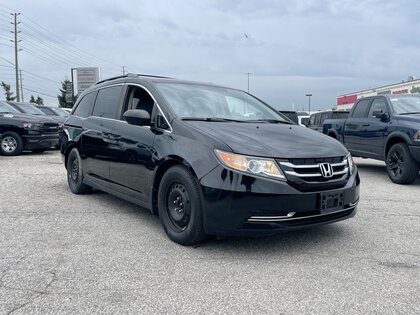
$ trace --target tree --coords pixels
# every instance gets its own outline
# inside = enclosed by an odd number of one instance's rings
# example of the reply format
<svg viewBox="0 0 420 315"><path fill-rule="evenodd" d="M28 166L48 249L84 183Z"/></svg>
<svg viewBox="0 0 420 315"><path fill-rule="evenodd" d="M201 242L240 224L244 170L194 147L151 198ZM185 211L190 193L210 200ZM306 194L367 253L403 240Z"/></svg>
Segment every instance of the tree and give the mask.
<svg viewBox="0 0 420 315"><path fill-rule="evenodd" d="M35 98L32 94L30 98L30 103L34 103L40 105L44 105L43 102L43 98L42 98L38 95L36 99Z"/></svg>
<svg viewBox="0 0 420 315"><path fill-rule="evenodd" d="M57 97L59 102L59 105L60 107L71 108L73 107L73 102L67 103L66 100L66 94L67 92L66 87L72 82L69 80L65 79L65 80L61 82L61 88L59 89L60 93Z"/></svg>
<svg viewBox="0 0 420 315"><path fill-rule="evenodd" d="M14 101L16 98L16 96L13 96L13 92L9 91L11 90L11 88L10 84L6 84L5 82L1 81L1 86L4 90L5 91L6 101Z"/></svg>

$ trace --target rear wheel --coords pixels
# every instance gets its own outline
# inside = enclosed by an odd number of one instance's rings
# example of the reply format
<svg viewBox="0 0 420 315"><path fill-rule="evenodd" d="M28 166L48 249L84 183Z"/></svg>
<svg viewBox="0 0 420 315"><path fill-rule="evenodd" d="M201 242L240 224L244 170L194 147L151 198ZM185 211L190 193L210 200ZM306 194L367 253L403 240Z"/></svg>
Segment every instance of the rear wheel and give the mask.
<svg viewBox="0 0 420 315"><path fill-rule="evenodd" d="M0 151L3 155L10 156L15 156L20 154L23 150L23 141L21 137L18 133L9 131L2 134L2 135L0 143Z"/></svg>
<svg viewBox="0 0 420 315"><path fill-rule="evenodd" d="M388 175L394 183L403 184L409 184L413 183L416 179L419 173L419 166L410 153L409 149L405 143L397 143L392 146L389 151L387 155L387 160L386 160Z"/></svg>
<svg viewBox="0 0 420 315"><path fill-rule="evenodd" d="M71 191L76 194L84 194L90 192L93 188L83 183L83 172L82 168L81 159L77 149L73 148L70 152L67 161L67 174L68 184Z"/></svg>
<svg viewBox="0 0 420 315"><path fill-rule="evenodd" d="M160 184L158 194L158 209L161 222L166 233L171 240L182 245L190 245L199 243L204 240L206 236L203 228L202 209L202 204L200 196L199 184L195 177L184 167L178 165L169 169L164 175Z"/></svg>

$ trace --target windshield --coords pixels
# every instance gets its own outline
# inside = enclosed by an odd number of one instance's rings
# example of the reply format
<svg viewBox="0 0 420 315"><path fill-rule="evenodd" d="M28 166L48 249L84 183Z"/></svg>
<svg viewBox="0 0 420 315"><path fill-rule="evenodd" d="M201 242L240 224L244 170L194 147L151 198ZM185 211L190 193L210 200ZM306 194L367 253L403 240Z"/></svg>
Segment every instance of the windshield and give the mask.
<svg viewBox="0 0 420 315"><path fill-rule="evenodd" d="M397 97L390 97L390 100L392 104L394 111L398 114L419 113L420 113L420 96L399 96Z"/></svg>
<svg viewBox="0 0 420 315"><path fill-rule="evenodd" d="M47 115L54 116L56 116L55 112L49 108L45 107L39 107L38 109Z"/></svg>
<svg viewBox="0 0 420 315"><path fill-rule="evenodd" d="M24 113L35 115L45 115L42 111L38 110L35 106L28 104L14 104Z"/></svg>
<svg viewBox="0 0 420 315"><path fill-rule="evenodd" d="M177 116L184 118L210 119L215 118L220 120L224 119L227 121L253 121L266 120L284 122L289 122L275 111L257 99L242 91L219 87L190 84L166 83L158 83L157 86L159 91L164 97Z"/></svg>
<svg viewBox="0 0 420 315"><path fill-rule="evenodd" d="M0 103L0 113L4 114L5 113L19 114L20 112L11 106L7 104L3 103Z"/></svg>
<svg viewBox="0 0 420 315"><path fill-rule="evenodd" d="M71 114L70 113L60 108L56 108L50 107L51 110L54 111L57 116L63 117L67 117Z"/></svg>

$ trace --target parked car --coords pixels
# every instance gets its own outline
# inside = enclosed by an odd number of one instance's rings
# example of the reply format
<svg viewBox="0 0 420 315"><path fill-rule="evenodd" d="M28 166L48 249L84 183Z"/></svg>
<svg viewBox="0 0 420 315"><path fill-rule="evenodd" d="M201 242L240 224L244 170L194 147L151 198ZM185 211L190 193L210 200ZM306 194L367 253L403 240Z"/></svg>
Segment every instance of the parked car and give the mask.
<svg viewBox="0 0 420 315"><path fill-rule="evenodd" d="M45 116L38 116L23 114L10 105L5 102L0 102L0 153L3 155L19 155L24 150L30 150L34 152L42 152L58 144L58 124Z"/></svg>
<svg viewBox="0 0 420 315"><path fill-rule="evenodd" d="M402 95L397 95L366 97L357 101L353 107L348 119L329 119L324 122L323 129L324 133L338 140L345 145L352 154L356 156L375 159L385 161L389 178L395 183L402 184L409 184L414 182L418 177L420 165L420 95Z"/></svg>
<svg viewBox="0 0 420 315"><path fill-rule="evenodd" d="M41 116L45 116L47 115L35 107L34 105L30 103L20 102L10 101L6 101L7 103L18 111L25 114Z"/></svg>
<svg viewBox="0 0 420 315"><path fill-rule="evenodd" d="M159 215L163 227L169 238L180 244L187 245L200 242L208 235L239 235L272 234L279 231L335 222L354 216L359 198L359 175L350 155L342 144L318 132L293 124L274 109L243 91L212 85L160 77L131 74L98 82L82 93L72 114L65 123L65 132L69 137L62 150L70 190L76 194L88 193L94 187L140 205Z"/></svg>
<svg viewBox="0 0 420 315"><path fill-rule="evenodd" d="M308 115L301 115L303 116L298 116L298 124L303 126L307 126L307 125L309 121L310 116Z"/></svg>
<svg viewBox="0 0 420 315"><path fill-rule="evenodd" d="M306 126L314 130L321 132L323 131L323 124L326 119L334 119L345 118L349 115L349 111L322 111L315 113L311 114L309 120Z"/></svg>
<svg viewBox="0 0 420 315"><path fill-rule="evenodd" d="M283 110L278 111L289 119L296 124L300 123L299 122L298 116L296 111L291 111Z"/></svg>
<svg viewBox="0 0 420 315"><path fill-rule="evenodd" d="M45 114L51 116L55 116L63 118L65 120L70 114L69 112L61 108L56 107L52 107L43 105L37 105L35 106Z"/></svg>

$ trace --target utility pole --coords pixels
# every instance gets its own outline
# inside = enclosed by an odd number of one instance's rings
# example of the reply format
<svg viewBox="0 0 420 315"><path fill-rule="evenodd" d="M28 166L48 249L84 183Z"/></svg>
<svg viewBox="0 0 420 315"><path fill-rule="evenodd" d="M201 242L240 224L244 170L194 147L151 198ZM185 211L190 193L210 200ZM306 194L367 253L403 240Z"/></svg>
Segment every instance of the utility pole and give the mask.
<svg viewBox="0 0 420 315"><path fill-rule="evenodd" d="M24 102L23 88L22 77L22 71L23 70L19 69L20 79L20 85L21 97L21 101Z"/></svg>
<svg viewBox="0 0 420 315"><path fill-rule="evenodd" d="M10 14L14 16L14 22L11 22L11 24L14 24L14 31L10 31L15 34L14 35L14 40L10 40L15 43L14 44L15 52L15 67L16 87L16 97L18 102L20 102L19 79L19 74L18 57L18 53L19 49L18 48L18 42L22 41L17 39L17 34L21 32L17 30L17 25L21 23L17 21L17 17L21 14L19 13L12 13Z"/></svg>

